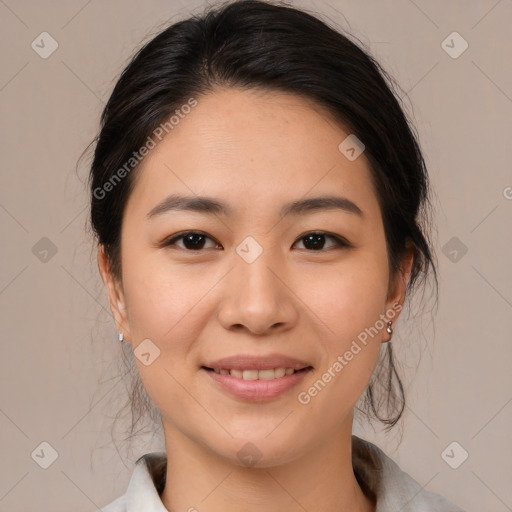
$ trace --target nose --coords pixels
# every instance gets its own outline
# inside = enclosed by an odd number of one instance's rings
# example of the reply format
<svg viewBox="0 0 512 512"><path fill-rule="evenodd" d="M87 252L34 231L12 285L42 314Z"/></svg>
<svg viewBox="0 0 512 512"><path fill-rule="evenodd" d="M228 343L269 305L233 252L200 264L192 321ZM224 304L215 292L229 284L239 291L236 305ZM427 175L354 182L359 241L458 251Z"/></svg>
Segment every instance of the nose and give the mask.
<svg viewBox="0 0 512 512"><path fill-rule="evenodd" d="M248 263L241 258L235 259L235 268L223 279L221 300L218 310L218 320L225 329L235 331L246 331L256 335L263 335L291 329L298 319L297 298L290 287L288 274L283 266L277 264L276 257L268 252L264 251L253 263Z"/></svg>

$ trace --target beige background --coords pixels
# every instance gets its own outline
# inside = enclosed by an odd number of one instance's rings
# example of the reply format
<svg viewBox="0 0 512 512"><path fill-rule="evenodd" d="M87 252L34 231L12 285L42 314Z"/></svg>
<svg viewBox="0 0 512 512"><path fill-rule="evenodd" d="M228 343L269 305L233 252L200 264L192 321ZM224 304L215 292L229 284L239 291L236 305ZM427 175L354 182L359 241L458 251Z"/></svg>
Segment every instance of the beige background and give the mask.
<svg viewBox="0 0 512 512"><path fill-rule="evenodd" d="M0 367L0 511L92 511L124 492L136 457L161 447L159 439L142 438L129 453L123 444L113 445L109 430L125 390L119 378L120 349L96 267L91 238L85 229L87 218L86 161L75 171L78 156L96 134L100 112L118 75L137 46L169 22L182 18L207 2L163 1L52 1L0 0L0 28L2 63L0 70L1 143L0 222L2 231L0 285L2 333ZM324 1L292 2L322 14L361 39L406 91L437 195L438 251L441 284L439 309L433 324L429 309L415 322L400 322L394 340L407 386L408 399L402 444L398 445L399 432L391 434L358 426L355 431L375 442L426 488L444 495L470 512L512 510L512 444L511 440L512 392L510 365L512 353L512 172L512 67L512 4L511 0L449 1L442 0ZM49 32L60 46L48 59L42 59L30 46L42 31ZM444 51L440 43L455 30L470 44L467 50L455 60ZM458 469L450 468L440 454L455 440L470 454ZM59 453L49 469L43 470L30 455L45 440ZM455 236L468 252L455 263L444 245ZM46 236L58 251L45 257L37 243Z"/></svg>

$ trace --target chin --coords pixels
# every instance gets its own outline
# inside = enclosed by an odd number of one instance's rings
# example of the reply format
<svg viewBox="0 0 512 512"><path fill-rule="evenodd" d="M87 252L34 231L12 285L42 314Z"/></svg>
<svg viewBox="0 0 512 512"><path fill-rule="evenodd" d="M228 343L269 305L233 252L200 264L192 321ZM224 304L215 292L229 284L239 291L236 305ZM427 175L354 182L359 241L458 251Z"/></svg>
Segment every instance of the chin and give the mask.
<svg viewBox="0 0 512 512"><path fill-rule="evenodd" d="M218 455L226 459L232 464L243 467L254 468L268 468L288 464L299 456L296 452L297 446L296 438L292 436L276 436L275 439L270 439L267 431L260 436L256 436L253 431L252 435L236 437L230 442L230 446L221 451L217 450Z"/></svg>

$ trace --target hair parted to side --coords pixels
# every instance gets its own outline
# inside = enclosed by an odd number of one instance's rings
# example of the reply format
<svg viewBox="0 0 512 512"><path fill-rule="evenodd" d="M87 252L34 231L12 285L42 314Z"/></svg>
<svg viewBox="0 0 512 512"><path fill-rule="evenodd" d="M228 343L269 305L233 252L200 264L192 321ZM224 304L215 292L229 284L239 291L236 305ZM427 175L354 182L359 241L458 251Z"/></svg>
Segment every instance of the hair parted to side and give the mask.
<svg viewBox="0 0 512 512"><path fill-rule="evenodd" d="M104 245L114 278L121 280L120 235L124 209L135 182L138 169L137 165L103 197L98 192L146 141L156 128L192 98L197 99L218 87L265 90L297 94L323 109L364 143L383 219L391 278L399 271L406 244L412 244L415 256L407 289L407 297L433 275L437 293L438 284L435 258L429 238L431 209L428 174L416 135L403 110L390 77L370 55L340 31L330 27L315 16L286 4L256 0L234 0L206 10L169 26L141 48L122 73L103 111L89 178L91 197L91 224L98 243ZM389 343L367 388L361 411L369 418L378 418L388 431L399 421L405 406L404 388L396 369L391 345ZM132 434L140 418L149 412L155 420L158 416L135 371L129 371L135 377L129 400L132 412Z"/></svg>

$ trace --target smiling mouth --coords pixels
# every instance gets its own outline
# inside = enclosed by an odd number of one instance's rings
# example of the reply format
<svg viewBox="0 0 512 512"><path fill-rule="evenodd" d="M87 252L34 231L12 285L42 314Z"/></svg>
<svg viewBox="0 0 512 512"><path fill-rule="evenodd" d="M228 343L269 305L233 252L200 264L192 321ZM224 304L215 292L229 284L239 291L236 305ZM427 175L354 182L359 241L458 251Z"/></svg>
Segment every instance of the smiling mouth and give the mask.
<svg viewBox="0 0 512 512"><path fill-rule="evenodd" d="M312 365L301 369L288 368L282 367L277 368L260 370L256 369L246 369L242 370L236 369L216 369L202 366L203 369L222 375L229 375L236 378L244 380L270 380L277 379L297 373L304 373L313 369Z"/></svg>

